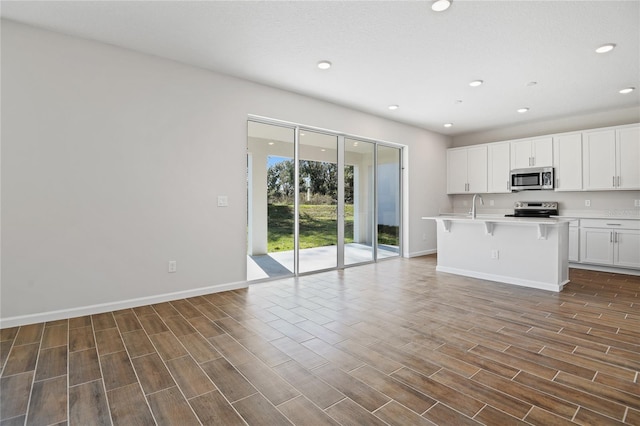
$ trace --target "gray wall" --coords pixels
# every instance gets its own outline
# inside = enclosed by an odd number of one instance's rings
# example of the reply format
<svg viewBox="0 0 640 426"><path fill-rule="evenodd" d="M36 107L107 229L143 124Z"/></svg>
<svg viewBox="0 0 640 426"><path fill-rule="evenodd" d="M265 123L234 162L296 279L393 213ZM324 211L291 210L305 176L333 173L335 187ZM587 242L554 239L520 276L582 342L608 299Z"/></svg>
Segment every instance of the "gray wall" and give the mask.
<svg viewBox="0 0 640 426"><path fill-rule="evenodd" d="M485 131L454 136L452 140L452 146L457 147L485 143L497 142L506 140L524 138L566 132L619 125L631 124L640 122L640 106L603 112L579 115L550 120L546 120Z"/></svg>
<svg viewBox="0 0 640 426"><path fill-rule="evenodd" d="M112 46L62 35L2 20L2 135L2 242L1 326L120 308L215 290L246 285L246 158L248 114L254 114L406 145L405 193L406 209L405 250L408 255L433 251L436 246L435 224L419 218L452 208L445 191L445 150L452 143L448 137L313 99ZM217 208L216 196L228 195L229 207ZM168 260L177 260L178 273L167 274Z"/></svg>

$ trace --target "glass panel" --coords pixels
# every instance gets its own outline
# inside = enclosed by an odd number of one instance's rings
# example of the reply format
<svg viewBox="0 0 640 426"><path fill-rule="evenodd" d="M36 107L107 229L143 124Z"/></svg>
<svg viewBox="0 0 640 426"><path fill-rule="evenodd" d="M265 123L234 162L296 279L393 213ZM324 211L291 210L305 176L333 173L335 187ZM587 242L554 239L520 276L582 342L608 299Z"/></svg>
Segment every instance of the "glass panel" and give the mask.
<svg viewBox="0 0 640 426"><path fill-rule="evenodd" d="M377 240L378 245L377 254L378 259L400 255L400 232L401 210L401 191L400 180L401 162L400 149L378 145L377 166L377 231L378 235Z"/></svg>
<svg viewBox="0 0 640 426"><path fill-rule="evenodd" d="M337 171L337 136L301 130L299 140L299 267L300 273L337 267L337 192L338 188Z"/></svg>
<svg viewBox="0 0 640 426"><path fill-rule="evenodd" d="M344 259L344 265L366 262L374 260L374 239L373 235L374 225L374 162L375 144L368 142L345 138L345 149L344 185L345 190Z"/></svg>
<svg viewBox="0 0 640 426"><path fill-rule="evenodd" d="M248 190L248 220L247 235L248 239L247 280L252 280L291 275L294 271L294 201L295 197L294 182L295 175L294 166L294 129L248 121L248 132L247 182Z"/></svg>

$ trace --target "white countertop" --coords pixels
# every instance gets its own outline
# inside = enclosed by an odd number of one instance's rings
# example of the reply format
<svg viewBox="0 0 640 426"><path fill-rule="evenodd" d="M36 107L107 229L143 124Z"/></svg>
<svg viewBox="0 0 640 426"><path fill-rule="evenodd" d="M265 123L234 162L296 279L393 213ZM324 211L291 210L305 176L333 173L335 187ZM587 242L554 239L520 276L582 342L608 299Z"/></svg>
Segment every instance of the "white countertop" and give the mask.
<svg viewBox="0 0 640 426"><path fill-rule="evenodd" d="M496 223L529 224L534 224L557 225L570 222L572 218L557 217L551 218L534 218L528 217L524 218L520 217L506 217L503 215L486 215L478 214L474 220L470 215L462 214L444 214L444 215L425 217L421 219L442 220L457 221L476 222L483 223L487 222Z"/></svg>
<svg viewBox="0 0 640 426"><path fill-rule="evenodd" d="M595 219L618 220L640 220L640 216L623 216L613 215L591 214L576 214L572 215L568 214L562 214L564 215L552 216L554 217L568 219Z"/></svg>
<svg viewBox="0 0 640 426"><path fill-rule="evenodd" d="M625 210L596 210L592 211L586 210L562 210L559 215L551 217L556 218L573 220L578 219L597 219L620 220L640 220L640 209L629 209ZM478 213L478 218L497 217L501 217L507 214L513 214L513 209L497 209L490 213ZM468 217L470 214L461 212L457 213L442 212L439 216Z"/></svg>

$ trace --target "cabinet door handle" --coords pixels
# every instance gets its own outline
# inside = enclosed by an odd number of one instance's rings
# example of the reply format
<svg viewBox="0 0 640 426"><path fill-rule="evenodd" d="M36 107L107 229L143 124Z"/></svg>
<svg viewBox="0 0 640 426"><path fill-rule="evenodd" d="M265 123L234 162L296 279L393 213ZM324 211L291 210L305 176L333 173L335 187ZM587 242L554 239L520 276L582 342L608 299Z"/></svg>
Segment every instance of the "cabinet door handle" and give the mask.
<svg viewBox="0 0 640 426"><path fill-rule="evenodd" d="M606 223L607 226L622 226L622 224L618 223Z"/></svg>
<svg viewBox="0 0 640 426"><path fill-rule="evenodd" d="M619 237L618 238L619 233L615 232L614 233L614 243L618 243L618 239Z"/></svg>
<svg viewBox="0 0 640 426"><path fill-rule="evenodd" d="M612 179L612 185L615 189L616 184L615 183L615 176L613 176Z"/></svg>
<svg viewBox="0 0 640 426"><path fill-rule="evenodd" d="M619 175L617 178L617 187L620 187L621 185L621 178Z"/></svg>
<svg viewBox="0 0 640 426"><path fill-rule="evenodd" d="M613 243L613 232L610 232L610 243Z"/></svg>

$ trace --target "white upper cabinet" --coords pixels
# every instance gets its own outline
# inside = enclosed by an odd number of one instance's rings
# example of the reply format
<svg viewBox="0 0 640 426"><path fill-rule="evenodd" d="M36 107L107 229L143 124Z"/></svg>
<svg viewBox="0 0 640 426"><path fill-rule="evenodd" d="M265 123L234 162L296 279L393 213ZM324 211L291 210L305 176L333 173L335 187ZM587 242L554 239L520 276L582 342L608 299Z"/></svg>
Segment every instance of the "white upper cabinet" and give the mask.
<svg viewBox="0 0 640 426"><path fill-rule="evenodd" d="M452 149L447 150L447 194L482 193L507 193L511 191L509 172L514 169L523 169L535 167L555 167L555 191L630 190L640 190L640 124L634 124L525 139L499 142Z"/></svg>
<svg viewBox="0 0 640 426"><path fill-rule="evenodd" d="M510 179L509 175L511 167L510 166L510 142L500 142L498 143L493 143L488 145L488 188L487 192L492 193L510 193Z"/></svg>
<svg viewBox="0 0 640 426"><path fill-rule="evenodd" d="M467 149L451 149L447 151L447 193L451 194L467 192Z"/></svg>
<svg viewBox="0 0 640 426"><path fill-rule="evenodd" d="M487 192L487 145L450 149L447 152L447 193L451 194L468 193L483 193Z"/></svg>
<svg viewBox="0 0 640 426"><path fill-rule="evenodd" d="M640 126L634 126L620 129L612 129L588 132L583 132L583 189L588 190L597 190L640 189Z"/></svg>
<svg viewBox="0 0 640 426"><path fill-rule="evenodd" d="M616 133L617 138L616 145L617 162L616 163L618 174L617 189L640 189L640 126L636 126L617 130Z"/></svg>
<svg viewBox="0 0 640 426"><path fill-rule="evenodd" d="M575 191L582 190L582 133L569 134L556 136L553 139L553 144L554 152L553 156L556 180L555 185L556 191Z"/></svg>
<svg viewBox="0 0 640 426"><path fill-rule="evenodd" d="M511 141L511 168L516 169L535 167L551 167L553 164L553 137L544 137L540 138L515 141Z"/></svg>
<svg viewBox="0 0 640 426"><path fill-rule="evenodd" d="M487 145L484 146L468 148L467 161L468 185L468 192L477 193L487 193L487 173L488 169L487 158Z"/></svg>
<svg viewBox="0 0 640 426"><path fill-rule="evenodd" d="M583 187L587 190L610 190L615 189L616 164L615 147L615 130L602 130L604 131L583 132Z"/></svg>

